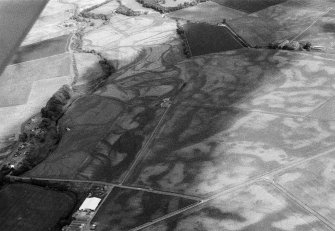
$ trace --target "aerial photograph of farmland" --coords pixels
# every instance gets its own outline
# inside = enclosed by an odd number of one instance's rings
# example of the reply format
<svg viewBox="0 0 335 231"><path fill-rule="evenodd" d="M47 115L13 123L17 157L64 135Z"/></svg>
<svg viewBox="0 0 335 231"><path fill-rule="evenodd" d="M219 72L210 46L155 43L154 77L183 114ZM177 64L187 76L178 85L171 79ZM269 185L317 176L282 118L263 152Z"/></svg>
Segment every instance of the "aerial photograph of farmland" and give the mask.
<svg viewBox="0 0 335 231"><path fill-rule="evenodd" d="M0 231L283 231L335 231L335 0L0 0Z"/></svg>

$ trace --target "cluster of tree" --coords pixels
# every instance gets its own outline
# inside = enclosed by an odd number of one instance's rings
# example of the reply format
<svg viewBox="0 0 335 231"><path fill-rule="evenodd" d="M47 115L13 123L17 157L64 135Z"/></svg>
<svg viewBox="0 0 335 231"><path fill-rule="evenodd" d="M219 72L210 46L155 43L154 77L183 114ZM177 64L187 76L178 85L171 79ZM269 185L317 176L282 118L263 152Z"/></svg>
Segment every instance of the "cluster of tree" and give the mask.
<svg viewBox="0 0 335 231"><path fill-rule="evenodd" d="M312 49L312 44L309 42L300 42L292 40L293 41L285 40L284 41L274 42L275 43L270 43L267 48L274 49L290 50L303 51L303 50L307 51L311 51Z"/></svg>
<svg viewBox="0 0 335 231"><path fill-rule="evenodd" d="M82 17L82 13L81 13L77 15L75 15L70 17L70 19L75 21L78 22L83 22L88 23L91 21L89 19Z"/></svg>
<svg viewBox="0 0 335 231"><path fill-rule="evenodd" d="M108 60L104 58L103 59L99 61L99 63L104 73L105 78L109 77L111 74L115 72L115 69L111 62L111 61Z"/></svg>
<svg viewBox="0 0 335 231"><path fill-rule="evenodd" d="M206 1L196 0L195 1L189 2L184 2L183 4L179 4L178 6L180 9L192 6L194 6L201 2L205 2Z"/></svg>
<svg viewBox="0 0 335 231"><path fill-rule="evenodd" d="M41 113L43 118L47 118L51 120L52 121L56 121L60 118L63 113L63 108L68 102L71 97L72 89L67 85L63 85L49 100L46 105L46 106L41 109Z"/></svg>
<svg viewBox="0 0 335 231"><path fill-rule="evenodd" d="M109 19L109 17L107 15L103 14L96 14L88 11L84 11L80 13L80 16L84 18L95 19L99 19L104 21L108 21Z"/></svg>
<svg viewBox="0 0 335 231"><path fill-rule="evenodd" d="M41 115L42 119L40 123L35 127L31 129L23 131L20 135L17 147L14 151L16 155L19 155L23 157L21 164L11 171L13 175L19 175L26 171L31 169L42 161L57 147L60 137L57 127L57 123L60 118L63 114L66 106L68 102L71 97L72 91L68 85L64 85L50 98L45 107L41 108Z"/></svg>
<svg viewBox="0 0 335 231"><path fill-rule="evenodd" d="M108 21L110 17L104 14L95 14L90 11L98 7L96 6L93 7L95 8L90 8L85 10L81 12L78 16L85 18L94 19L99 19L104 21ZM122 14L128 16L137 16L141 15L141 12L137 11L135 11L123 5L122 5L121 1L118 1L120 5L115 11L115 13ZM101 3L99 6L102 5Z"/></svg>
<svg viewBox="0 0 335 231"><path fill-rule="evenodd" d="M190 2L184 2L184 3L174 7L167 7L160 5L161 3L164 4L165 2L165 0L135 0L140 3L145 7L153 9L161 13L166 13L171 12L182 9L187 7L196 5L201 2L205 2L208 0L194 0Z"/></svg>
<svg viewBox="0 0 335 231"><path fill-rule="evenodd" d="M177 10L182 8L176 7L165 7L159 4L159 2L154 0L135 0L138 2L142 4L143 6L144 7L153 9L161 13L165 13Z"/></svg>
<svg viewBox="0 0 335 231"><path fill-rule="evenodd" d="M177 24L177 33L183 41L183 51L186 57L189 58L191 57L191 54L190 49L187 43L187 40L185 32L181 25L178 22Z"/></svg>
<svg viewBox="0 0 335 231"><path fill-rule="evenodd" d="M120 5L116 10L115 12L119 14L122 14L128 16L138 16L142 14L139 11L135 11L123 5Z"/></svg>
<svg viewBox="0 0 335 231"><path fill-rule="evenodd" d="M82 47L82 42L83 32L84 31L80 30L78 31L74 34L72 43L71 44L71 49L77 51L81 51Z"/></svg>

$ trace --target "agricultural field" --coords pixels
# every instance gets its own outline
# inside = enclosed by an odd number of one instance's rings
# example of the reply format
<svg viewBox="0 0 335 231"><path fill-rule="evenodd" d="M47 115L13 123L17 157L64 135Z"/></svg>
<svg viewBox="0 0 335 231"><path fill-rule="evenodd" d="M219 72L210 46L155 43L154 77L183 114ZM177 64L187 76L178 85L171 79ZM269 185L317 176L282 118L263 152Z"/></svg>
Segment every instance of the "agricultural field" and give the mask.
<svg viewBox="0 0 335 231"><path fill-rule="evenodd" d="M11 64L15 64L19 63L33 60L43 58L50 56L61 54L67 51L67 48L69 37L68 35L65 35L57 37L51 39L43 40L43 41L28 45L20 47L12 59L12 60Z"/></svg>
<svg viewBox="0 0 335 231"><path fill-rule="evenodd" d="M110 1L112 2L108 2L108 3L101 6L90 11L88 11L94 14L102 14L108 16L112 15L115 11L120 5L121 4L117 1Z"/></svg>
<svg viewBox="0 0 335 231"><path fill-rule="evenodd" d="M148 46L130 46L120 47L106 51L106 55L111 56L118 57L112 62L118 71L115 75L116 78L119 79L142 72L144 70L153 70L159 68L164 68L177 62L185 59L185 55L184 55L181 41L177 39L166 43L158 45Z"/></svg>
<svg viewBox="0 0 335 231"><path fill-rule="evenodd" d="M325 154L324 158L307 162L294 169L290 169L281 173L274 175L274 179L277 184L281 186L286 188L289 192L295 195L299 196L300 200L307 205L320 213L324 217L332 222L335 222L334 212L335 208L334 202L330 199L334 194L334 178L329 170L333 168L334 164L334 158L332 157L335 153L330 153L326 155ZM319 180L323 178L327 178L329 180L325 181Z"/></svg>
<svg viewBox="0 0 335 231"><path fill-rule="evenodd" d="M139 12L151 14L155 13L157 14L159 13L155 11L155 10L141 6L143 5L141 4L136 0L122 0L122 4L127 7L135 11L139 11Z"/></svg>
<svg viewBox="0 0 335 231"><path fill-rule="evenodd" d="M75 102L60 121L60 127L62 131L62 137L57 149L44 161L31 171L26 173L25 176L33 177L87 180L98 180L108 182L117 182L121 181L127 169L136 157L136 155L149 138L151 133L161 117L163 110L154 102L150 102L147 105L143 102L133 106L128 106L114 99L96 95L81 98ZM66 128L70 129L68 132Z"/></svg>
<svg viewBox="0 0 335 231"><path fill-rule="evenodd" d="M17 47L22 41L40 13L43 9L47 2L48 1L36 1L31 0L22 2L18 1L0 1L0 32L1 36L0 39L1 43L0 66L0 74L5 67L15 51Z"/></svg>
<svg viewBox="0 0 335 231"><path fill-rule="evenodd" d="M223 20L227 20L236 18L241 17L246 14L243 12L226 7L214 2L208 1L207 2L199 3L198 5L186 8L172 12L167 14L167 16L172 18L177 19L185 20L193 22L202 22L211 24L216 25L223 22Z"/></svg>
<svg viewBox="0 0 335 231"><path fill-rule="evenodd" d="M59 77L68 76L70 72L69 54L63 54L61 55L55 56L28 62L20 63L8 66L2 74L1 77L2 81L5 86L10 85L10 88L4 89L4 91L1 91L0 107L9 106L20 105L26 103L29 98L29 95L31 91L32 84L37 81L51 79ZM11 92L11 94L7 94Z"/></svg>
<svg viewBox="0 0 335 231"><path fill-rule="evenodd" d="M147 46L159 44L168 41L171 37L175 37L176 23L175 21L161 17L157 15L143 15L145 16L131 17L118 17L114 20L112 19L111 23L98 28L98 29L85 33L83 37L83 49L88 50L93 49L101 52L103 49L107 49L126 46L134 46L145 45Z"/></svg>
<svg viewBox="0 0 335 231"><path fill-rule="evenodd" d="M45 7L40 16L31 29L21 45L23 46L35 43L41 42L41 41L64 35L68 35L76 29L75 26L76 22L70 18L73 14L75 10L75 6L71 4L64 3L57 1L53 0L48 2L47 6Z"/></svg>
<svg viewBox="0 0 335 231"><path fill-rule="evenodd" d="M84 200L88 197L98 197L104 199L112 190L114 186L103 183L90 182L70 181L66 180L64 181L60 180L44 179L38 179L22 178L16 177L15 180L25 182L25 184L29 184L28 183L41 188L46 188L60 192L66 192L76 196L76 203L72 211L78 210Z"/></svg>
<svg viewBox="0 0 335 231"><path fill-rule="evenodd" d="M276 41L296 39L303 31L316 23L316 21L329 12L330 3L323 3L316 6L303 8L306 3L300 1L287 1L281 4L272 6L249 15L231 20L227 20L227 24L240 36L249 44L253 47L256 46L265 46L272 42Z"/></svg>
<svg viewBox="0 0 335 231"><path fill-rule="evenodd" d="M210 25L205 23L187 23L182 25L182 29L185 36L185 45L189 51L189 56L195 56L225 51L243 48L244 47L226 27Z"/></svg>
<svg viewBox="0 0 335 231"><path fill-rule="evenodd" d="M285 230L287 226L292 230L301 231L324 230L329 230L327 226L319 220L312 216L305 210L298 205L294 204L292 200L275 187L268 183L260 182L243 188L233 192L222 195L212 200L207 203L182 213L143 229L145 231L165 230L172 231L177 231L181 230L185 231L202 230Z"/></svg>
<svg viewBox="0 0 335 231"><path fill-rule="evenodd" d="M0 92L1 97L0 102L0 118L3 122L0 126L0 137L4 137L20 131L21 124L32 116L38 113L48 100L62 85L71 83L72 79L70 71L70 66L71 64L69 54L65 53L63 54L45 58L7 66L1 77L3 85Z"/></svg>
<svg viewBox="0 0 335 231"><path fill-rule="evenodd" d="M73 84L78 85L85 85L85 87L89 83L93 82L103 77L104 75L104 71L100 64L101 58L93 54L87 53L78 53L74 54L74 59L77 65L76 66L77 75L73 83Z"/></svg>
<svg viewBox="0 0 335 231"><path fill-rule="evenodd" d="M145 7L153 9L161 13L165 13L170 12L184 8L188 6L195 5L201 1L193 0L148 0L139 0L138 2L140 3Z"/></svg>
<svg viewBox="0 0 335 231"><path fill-rule="evenodd" d="M266 0L268 1L260 0L246 0L248 1L240 0L212 0L215 2L224 6L241 11L247 13L253 13L267 8L271 6L283 3L287 1L288 0Z"/></svg>
<svg viewBox="0 0 335 231"><path fill-rule="evenodd" d="M333 174L335 144L335 93L333 43L334 2L330 0L255 0L245 1L217 0L213 1L147 0L51 0L48 4L22 44L17 56L1 76L0 98L0 176L5 185L0 189L0 200L6 200L10 203L0 203L2 223L6 231L19 230L48 230L58 224L57 229L73 231L79 226L100 231L143 230L166 231L269 230L330 231L335 225ZM91 211L77 211L84 199L92 196L103 200ZM79 214L90 219L74 220L69 227L63 218ZM301 49L300 43L309 41L316 45ZM281 44L298 44L298 49L287 49ZM25 168L19 168L23 158L26 162ZM36 209L30 202L35 200Z"/></svg>
<svg viewBox="0 0 335 231"><path fill-rule="evenodd" d="M199 202L191 199L145 191L122 188L115 187L110 194L94 218L92 222L93 223L97 224L97 231L110 231L129 230L150 221L193 204ZM138 203L133 203L135 201Z"/></svg>
<svg viewBox="0 0 335 231"><path fill-rule="evenodd" d="M61 2L66 3L75 6L80 12L84 10L88 10L89 9L94 8L99 5L110 1L102 0L64 0Z"/></svg>
<svg viewBox="0 0 335 231"><path fill-rule="evenodd" d="M66 219L72 212L76 203L75 195L67 192L56 191L28 184L23 184L17 183L15 184L10 184L3 186L0 190L0 223L1 230L22 231L20 230L31 231L38 231L53 230L58 226L62 219Z"/></svg>
<svg viewBox="0 0 335 231"><path fill-rule="evenodd" d="M247 112L243 110L237 110L206 108L198 106L191 106L180 104L168 117L164 127L156 137L148 151L131 174L126 183L136 187L149 187L158 190L202 197L206 198L223 190L228 189L242 183L292 162L313 156L319 151L328 148L335 139L334 131L330 123L312 123L313 119L297 120L292 120L295 126L291 127L284 122L291 121L288 117L283 117ZM282 139L286 130L290 137ZM322 141L318 141L320 133L324 137ZM252 121L257 121L257 125L253 126ZM253 165L245 165L248 160ZM308 144L318 143L317 147ZM271 131L267 130L267 126L271 126ZM205 119L211 117L211 122ZM260 153L270 153L264 156ZM306 143L301 145L303 139Z"/></svg>
<svg viewBox="0 0 335 231"><path fill-rule="evenodd" d="M110 18L110 24L102 26L95 30L86 32L83 37L83 50L94 50L100 53L105 57L111 61L116 69L119 76L128 76L135 73L162 67L175 63L184 59L185 57L182 51L182 44L176 32L176 22L170 19L164 18L154 14L134 17L119 16Z"/></svg>
<svg viewBox="0 0 335 231"><path fill-rule="evenodd" d="M4 72L2 73L1 78L4 84L11 83L17 83L21 81L24 82L26 81L31 82L38 80L52 78L67 75L70 73L70 59L69 54L65 53L59 55L37 60L33 60L29 62L20 63L12 65L7 66Z"/></svg>
<svg viewBox="0 0 335 231"><path fill-rule="evenodd" d="M297 38L297 40L303 41L307 41L319 46L321 46L322 49L328 53L330 53L334 54L335 52L335 46L334 42L335 34L335 27L334 29L335 21L335 10L331 10L318 19L316 23L303 33L300 34Z"/></svg>

